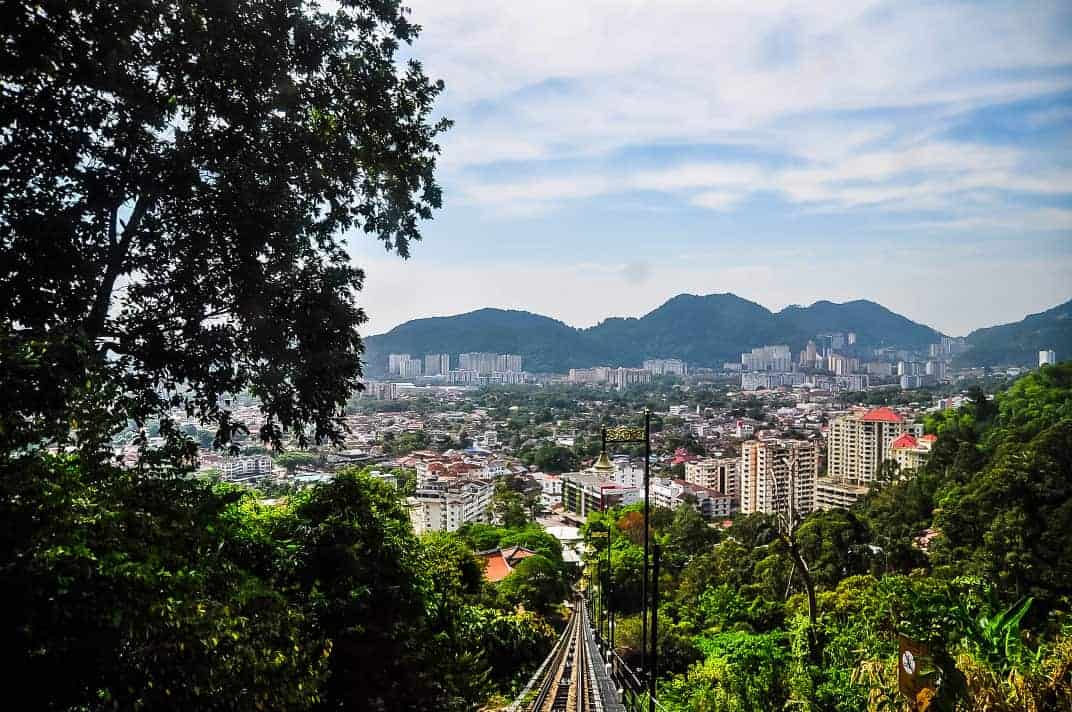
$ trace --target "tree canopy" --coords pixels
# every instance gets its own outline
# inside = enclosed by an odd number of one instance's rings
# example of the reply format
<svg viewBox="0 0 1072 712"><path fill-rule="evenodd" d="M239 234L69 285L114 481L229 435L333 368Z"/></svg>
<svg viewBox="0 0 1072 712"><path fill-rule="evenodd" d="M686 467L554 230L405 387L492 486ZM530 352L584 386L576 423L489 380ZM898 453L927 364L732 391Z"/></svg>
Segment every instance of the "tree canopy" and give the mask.
<svg viewBox="0 0 1072 712"><path fill-rule="evenodd" d="M241 427L228 418L227 395L249 390L259 399L266 416L260 437L277 444L288 429L301 441L337 437L337 416L358 384L362 346L356 330L367 318L355 300L365 275L348 259L344 233L363 230L403 257L441 197L434 177L438 135L448 123L430 118L442 84L428 80L418 60L401 61L400 48L419 34L397 0L343 2L330 11L313 2L76 1L63 3L6 4L0 14L6 37L0 48L0 338L5 408L4 436L26 443L42 437L67 438L71 420L86 421L79 411L105 403L121 403L122 415L142 420L180 405L217 426L217 443L225 443ZM80 443L101 435L82 430Z"/></svg>

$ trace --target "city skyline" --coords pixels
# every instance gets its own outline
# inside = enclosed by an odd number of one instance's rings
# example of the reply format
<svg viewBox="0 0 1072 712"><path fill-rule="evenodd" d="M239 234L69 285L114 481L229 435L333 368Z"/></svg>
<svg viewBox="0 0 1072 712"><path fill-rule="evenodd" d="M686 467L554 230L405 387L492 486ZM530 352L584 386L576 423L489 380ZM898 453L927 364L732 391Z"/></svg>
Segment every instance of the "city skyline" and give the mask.
<svg viewBox="0 0 1072 712"><path fill-rule="evenodd" d="M411 51L446 87L439 109L456 124L442 139L443 203L407 262L386 254L373 239L354 237L350 251L368 276L361 300L371 318L363 333L381 333L411 318L459 313L482 307L519 308L587 327L609 314L640 315L677 293L733 292L775 310L794 303L868 298L950 335L1021 318L1065 301L1072 281L1072 170L1067 159L1072 138L1072 13L1061 3L1002 5L862 3L858 5L707 3L470 4L417 0L411 18L425 29Z"/></svg>

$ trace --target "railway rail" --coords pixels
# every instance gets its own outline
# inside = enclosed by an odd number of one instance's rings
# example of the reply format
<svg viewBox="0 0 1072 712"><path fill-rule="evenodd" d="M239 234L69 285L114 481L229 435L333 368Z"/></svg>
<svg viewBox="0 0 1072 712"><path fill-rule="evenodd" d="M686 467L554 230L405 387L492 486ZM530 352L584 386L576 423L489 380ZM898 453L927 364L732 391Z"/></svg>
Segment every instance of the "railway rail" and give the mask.
<svg viewBox="0 0 1072 712"><path fill-rule="evenodd" d="M530 684L530 690L535 693L527 704L519 705L515 709L526 712L614 712L622 709L608 684L602 661L593 638L583 601L578 598L575 603L574 610L565 630L549 656Z"/></svg>

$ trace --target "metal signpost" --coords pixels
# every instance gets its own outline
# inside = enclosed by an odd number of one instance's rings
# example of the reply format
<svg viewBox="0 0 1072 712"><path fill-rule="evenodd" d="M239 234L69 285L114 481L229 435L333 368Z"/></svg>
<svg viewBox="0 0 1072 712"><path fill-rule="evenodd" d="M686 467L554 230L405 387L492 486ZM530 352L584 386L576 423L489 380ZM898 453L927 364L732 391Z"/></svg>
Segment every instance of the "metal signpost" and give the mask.
<svg viewBox="0 0 1072 712"><path fill-rule="evenodd" d="M607 443L643 443L645 447L644 452L644 527L642 585L642 631L640 668L642 675L646 667L648 636L648 598L650 507L650 458L651 454L650 433L651 412L646 410L644 414L644 427L620 426L602 429L603 452L601 457L605 456Z"/></svg>

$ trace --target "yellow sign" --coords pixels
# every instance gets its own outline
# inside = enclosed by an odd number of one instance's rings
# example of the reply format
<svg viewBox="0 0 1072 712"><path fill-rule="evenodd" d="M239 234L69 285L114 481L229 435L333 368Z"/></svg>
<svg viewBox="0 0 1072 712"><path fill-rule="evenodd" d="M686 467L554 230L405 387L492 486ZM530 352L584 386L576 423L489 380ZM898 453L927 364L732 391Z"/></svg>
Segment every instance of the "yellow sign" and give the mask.
<svg viewBox="0 0 1072 712"><path fill-rule="evenodd" d="M641 442L645 441L645 429L641 427L618 426L606 429L606 440L609 442Z"/></svg>

